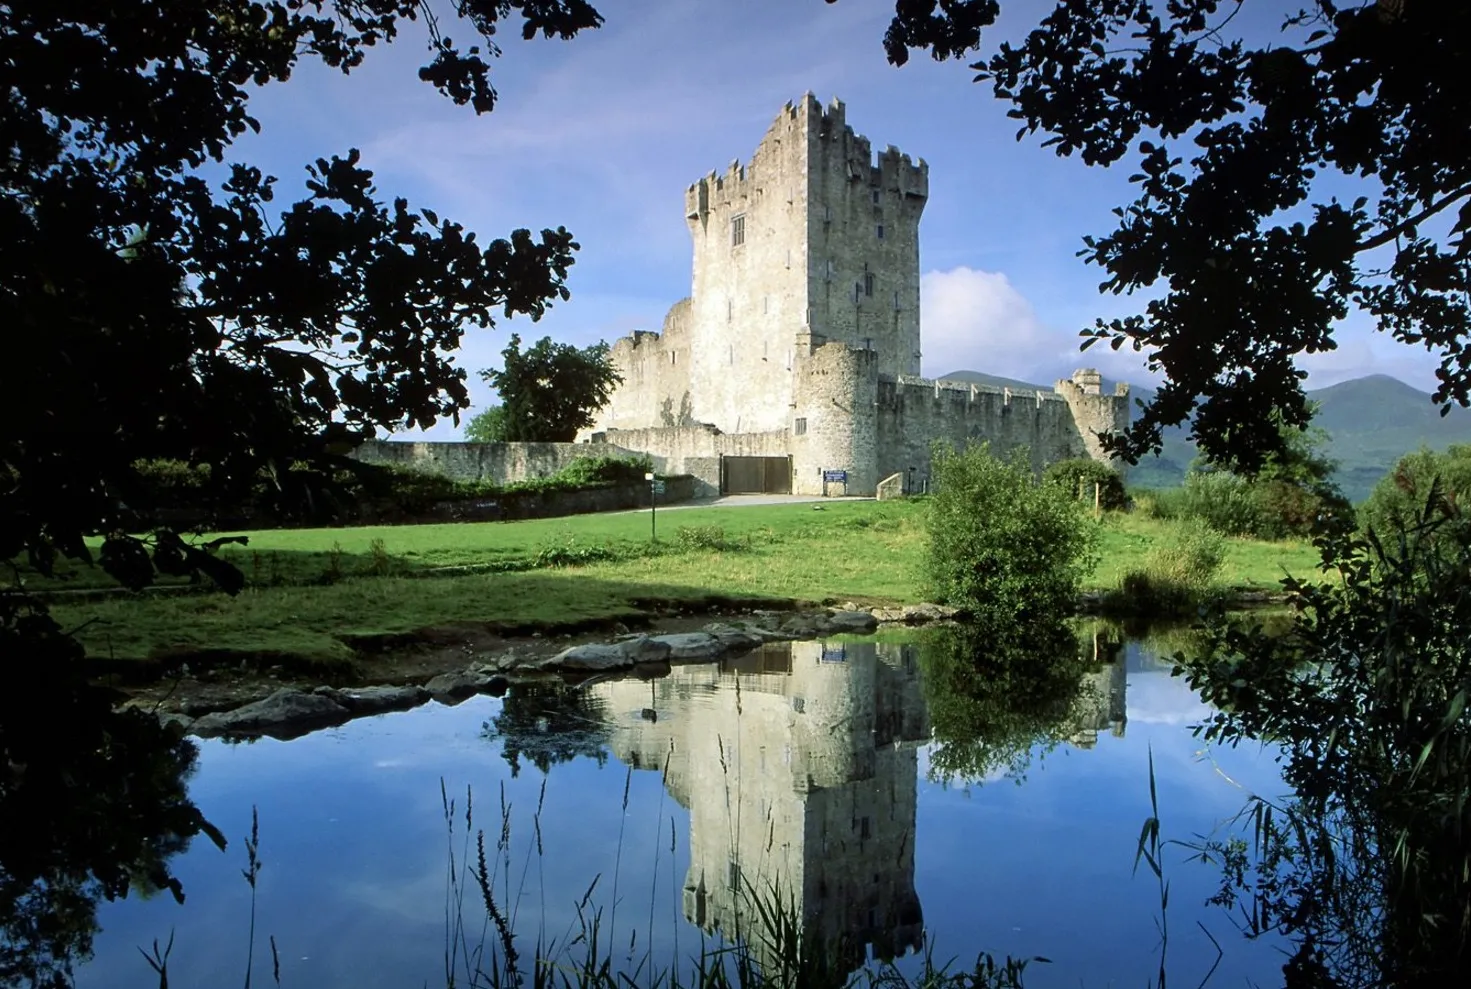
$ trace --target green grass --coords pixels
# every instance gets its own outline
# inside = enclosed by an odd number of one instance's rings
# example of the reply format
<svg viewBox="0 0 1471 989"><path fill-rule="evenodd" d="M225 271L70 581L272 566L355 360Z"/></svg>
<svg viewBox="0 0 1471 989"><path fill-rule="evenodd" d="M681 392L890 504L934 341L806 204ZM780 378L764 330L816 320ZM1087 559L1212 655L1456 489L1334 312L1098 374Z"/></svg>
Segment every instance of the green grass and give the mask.
<svg viewBox="0 0 1471 989"><path fill-rule="evenodd" d="M661 544L649 547L647 511L521 522L253 532L248 549L225 548L222 554L242 567L252 585L235 599L217 593L83 600L55 599L53 612L65 627L80 628L80 637L93 656L132 659L198 653L288 655L312 662L346 663L364 641L459 624L526 629L628 619L671 608L698 608L731 598L901 604L925 599L920 571L925 542L920 502L833 502L818 511L806 504L669 511L659 516ZM1240 589L1273 589L1286 571L1306 577L1317 563L1313 549L1305 544L1231 540L1223 582ZM1122 572L1169 534L1172 523L1129 516L1108 516L1101 525L1102 562L1088 584L1093 590L1115 587ZM600 547L613 558L581 566L530 568L548 547ZM734 549L682 548L676 530L694 526L719 526ZM107 586L101 571L82 568L68 586ZM429 578L433 567L512 568L507 572L472 572ZM388 566L371 549L381 539Z"/></svg>

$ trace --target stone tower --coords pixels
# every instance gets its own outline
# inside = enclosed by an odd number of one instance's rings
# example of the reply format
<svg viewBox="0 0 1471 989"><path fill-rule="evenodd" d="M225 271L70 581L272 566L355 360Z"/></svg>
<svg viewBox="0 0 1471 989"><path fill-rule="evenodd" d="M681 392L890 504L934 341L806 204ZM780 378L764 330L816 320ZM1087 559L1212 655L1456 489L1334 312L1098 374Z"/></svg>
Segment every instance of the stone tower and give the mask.
<svg viewBox="0 0 1471 989"><path fill-rule="evenodd" d="M688 417L730 433L761 432L792 428L801 360L827 342L875 352L877 373L892 377L919 373L920 343L918 225L928 194L928 167L889 147L875 159L869 141L846 124L844 105L836 99L824 109L811 94L781 111L748 164L733 162L723 174L709 173L686 190L686 218L693 238L693 275L688 317L679 321L687 336Z"/></svg>

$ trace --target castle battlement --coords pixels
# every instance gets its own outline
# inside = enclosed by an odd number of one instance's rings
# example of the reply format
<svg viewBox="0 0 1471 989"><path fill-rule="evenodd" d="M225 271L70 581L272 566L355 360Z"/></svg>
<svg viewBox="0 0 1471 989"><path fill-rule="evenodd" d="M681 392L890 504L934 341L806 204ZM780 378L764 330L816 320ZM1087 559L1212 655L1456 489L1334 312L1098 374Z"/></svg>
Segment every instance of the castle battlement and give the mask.
<svg viewBox="0 0 1471 989"><path fill-rule="evenodd" d="M940 398L946 392L967 395L972 401L983 395L1000 395L1007 404L1014 400L1040 403L1046 401L1065 401L1064 396L1040 389L1015 389L1008 387L941 379L929 379L918 376L898 375L897 385L912 390L916 394L926 391L933 391L933 397Z"/></svg>
<svg viewBox="0 0 1471 989"><path fill-rule="evenodd" d="M883 478L903 470L908 491L924 484L933 445L990 442L998 451L1027 448L1037 469L1062 458L1084 456L1108 460L1098 435L1128 425L1127 387L1105 396L1098 371L1084 369L1047 391L922 378L920 224L929 197L928 164L890 144L878 145L853 130L841 100L822 103L809 92L776 113L754 153L703 175L685 189L686 219L692 242L691 292L667 313L660 334L642 331L615 343L610 353L623 378L590 432L617 430L625 445L637 443L667 470L686 470L702 478L708 493L742 491L748 488L827 494L839 475L844 494L871 494Z"/></svg>

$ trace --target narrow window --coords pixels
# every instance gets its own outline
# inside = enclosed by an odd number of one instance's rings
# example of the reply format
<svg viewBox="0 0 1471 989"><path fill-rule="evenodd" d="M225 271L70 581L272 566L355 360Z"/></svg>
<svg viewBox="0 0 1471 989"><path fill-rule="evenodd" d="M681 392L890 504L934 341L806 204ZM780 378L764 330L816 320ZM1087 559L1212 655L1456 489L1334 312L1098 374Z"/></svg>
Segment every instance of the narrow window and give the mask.
<svg viewBox="0 0 1471 989"><path fill-rule="evenodd" d="M769 314L770 310L769 301L769 296L763 296L763 314Z"/></svg>
<svg viewBox="0 0 1471 989"><path fill-rule="evenodd" d="M830 259L826 262L825 273L825 280L831 281L835 273L835 262Z"/></svg>
<svg viewBox="0 0 1471 989"><path fill-rule="evenodd" d="M731 240L733 248L741 246L745 243L745 219L744 214L739 214L732 218L731 225Z"/></svg>
<svg viewBox="0 0 1471 989"><path fill-rule="evenodd" d="M807 419L804 417L797 417L794 422L794 435L805 435L807 431Z"/></svg>
<svg viewBox="0 0 1471 989"><path fill-rule="evenodd" d="M874 205L879 205L881 201L881 191L875 188L872 192L872 201Z"/></svg>
<svg viewBox="0 0 1471 989"><path fill-rule="evenodd" d="M854 285L853 300L855 303L859 302L862 295L863 284L855 281Z"/></svg>
<svg viewBox="0 0 1471 989"><path fill-rule="evenodd" d="M900 292L896 290L893 294L893 307L896 312L901 310L900 297Z"/></svg>
<svg viewBox="0 0 1471 989"><path fill-rule="evenodd" d="M786 252L785 261L785 265L788 270L791 266L791 251L789 248Z"/></svg>
<svg viewBox="0 0 1471 989"><path fill-rule="evenodd" d="M733 344L729 345L728 360L728 364L733 365L734 361L733 348Z"/></svg>
<svg viewBox="0 0 1471 989"><path fill-rule="evenodd" d="M832 218L832 211L830 205L824 205L823 210L823 218L825 222L830 222Z"/></svg>
<svg viewBox="0 0 1471 989"><path fill-rule="evenodd" d="M874 293L876 279L874 274L870 272L864 275L863 287L865 296L872 297Z"/></svg>
<svg viewBox="0 0 1471 989"><path fill-rule="evenodd" d="M729 322L733 320L733 300L728 299L727 306L727 321Z"/></svg>
<svg viewBox="0 0 1471 989"><path fill-rule="evenodd" d="M884 240L885 233L883 224L876 225L876 233L877 239Z"/></svg>
<svg viewBox="0 0 1471 989"><path fill-rule="evenodd" d="M739 889L741 885L741 870L739 864L735 861L730 861L728 872L728 884L730 889Z"/></svg>

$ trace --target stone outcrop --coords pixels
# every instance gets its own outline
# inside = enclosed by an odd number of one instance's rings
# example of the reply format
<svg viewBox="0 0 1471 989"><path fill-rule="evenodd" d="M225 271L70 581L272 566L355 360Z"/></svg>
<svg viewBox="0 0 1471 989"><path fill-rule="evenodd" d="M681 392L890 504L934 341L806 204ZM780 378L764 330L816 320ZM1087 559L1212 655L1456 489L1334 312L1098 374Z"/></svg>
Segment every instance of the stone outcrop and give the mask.
<svg viewBox="0 0 1471 989"><path fill-rule="evenodd" d="M698 631L657 634L628 633L611 642L575 644L551 656L521 658L513 652L436 676L423 685L387 685L340 688L322 686L307 690L285 688L232 710L207 713L193 721L178 713L162 713L159 718L199 737L270 737L288 739L357 718L410 709L432 700L451 706L481 694L503 696L512 684L507 675L563 674L586 675L630 673L644 679L666 676L674 664L710 662L742 655L766 643L869 634L882 623L899 622L910 624L949 620L960 615L957 609L930 604L866 611L851 603L842 608L785 615L772 612L759 613L748 619L709 623Z"/></svg>
<svg viewBox="0 0 1471 989"><path fill-rule="evenodd" d="M283 688L262 699L231 711L207 714L194 721L190 727L191 733L203 737L233 736L240 737L267 736L284 740L294 738L313 730L343 723L352 718L352 712L335 698L326 694Z"/></svg>

